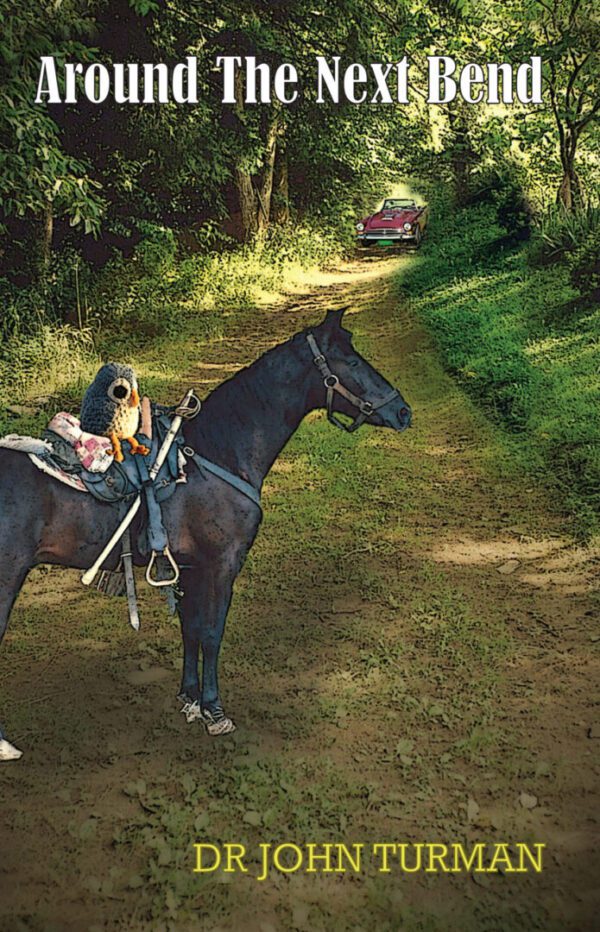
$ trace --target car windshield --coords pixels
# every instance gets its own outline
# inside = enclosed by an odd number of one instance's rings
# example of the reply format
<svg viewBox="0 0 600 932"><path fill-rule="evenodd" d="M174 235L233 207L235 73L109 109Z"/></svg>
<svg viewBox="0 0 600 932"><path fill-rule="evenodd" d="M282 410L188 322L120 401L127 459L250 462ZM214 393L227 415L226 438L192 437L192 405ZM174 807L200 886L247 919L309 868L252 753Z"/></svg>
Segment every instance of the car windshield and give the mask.
<svg viewBox="0 0 600 932"><path fill-rule="evenodd" d="M414 199L402 198L389 198L384 200L382 210L412 208L416 207Z"/></svg>

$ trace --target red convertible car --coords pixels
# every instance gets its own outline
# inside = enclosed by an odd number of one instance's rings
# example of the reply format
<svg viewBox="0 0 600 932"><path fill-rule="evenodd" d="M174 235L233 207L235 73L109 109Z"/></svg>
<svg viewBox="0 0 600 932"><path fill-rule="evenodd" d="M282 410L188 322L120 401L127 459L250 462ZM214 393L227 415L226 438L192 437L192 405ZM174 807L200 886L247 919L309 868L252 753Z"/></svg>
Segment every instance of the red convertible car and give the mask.
<svg viewBox="0 0 600 932"><path fill-rule="evenodd" d="M386 198L380 210L356 224L357 244L364 247L371 246L396 246L406 243L419 247L426 228L428 217L428 206L418 206L414 200L409 198Z"/></svg>

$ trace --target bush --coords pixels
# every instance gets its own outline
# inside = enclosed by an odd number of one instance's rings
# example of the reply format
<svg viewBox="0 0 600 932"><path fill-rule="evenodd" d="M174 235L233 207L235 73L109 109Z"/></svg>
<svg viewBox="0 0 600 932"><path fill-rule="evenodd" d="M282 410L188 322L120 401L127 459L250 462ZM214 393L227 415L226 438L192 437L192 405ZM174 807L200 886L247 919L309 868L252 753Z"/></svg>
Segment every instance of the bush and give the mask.
<svg viewBox="0 0 600 932"><path fill-rule="evenodd" d="M266 244L267 257L273 264L280 265L287 263L299 265L303 267L320 266L334 259L341 257L343 250L340 240L334 231L316 224L304 221L301 225L293 222L271 228ZM349 227L354 241L354 223L350 222Z"/></svg>
<svg viewBox="0 0 600 932"><path fill-rule="evenodd" d="M588 232L583 242L573 250L568 259L568 264L572 285L576 287L583 296L596 300L600 300L600 227Z"/></svg>
<svg viewBox="0 0 600 932"><path fill-rule="evenodd" d="M143 238L134 251L134 259L142 269L144 273L154 276L162 271L171 267L176 257L177 247L176 237L172 229L146 221L138 221L136 225L139 231L143 234Z"/></svg>
<svg viewBox="0 0 600 932"><path fill-rule="evenodd" d="M600 229L600 208L592 205L578 210L568 211L561 206L555 205L544 212L537 220L529 252L529 260L532 265L544 265L565 259L586 242L589 236L597 234Z"/></svg>
<svg viewBox="0 0 600 932"><path fill-rule="evenodd" d="M469 198L469 206L486 204L490 204L495 210L495 221L511 235L518 239L525 239L529 236L533 215L532 207L525 193L521 172L515 164L508 163L501 172L497 170L487 171L479 178L477 187Z"/></svg>
<svg viewBox="0 0 600 932"><path fill-rule="evenodd" d="M523 188L516 178L508 176L501 179L499 184L494 190L494 201L497 212L497 219L499 223L509 234L513 234L519 238L524 239L529 236L532 222L532 208L524 193Z"/></svg>

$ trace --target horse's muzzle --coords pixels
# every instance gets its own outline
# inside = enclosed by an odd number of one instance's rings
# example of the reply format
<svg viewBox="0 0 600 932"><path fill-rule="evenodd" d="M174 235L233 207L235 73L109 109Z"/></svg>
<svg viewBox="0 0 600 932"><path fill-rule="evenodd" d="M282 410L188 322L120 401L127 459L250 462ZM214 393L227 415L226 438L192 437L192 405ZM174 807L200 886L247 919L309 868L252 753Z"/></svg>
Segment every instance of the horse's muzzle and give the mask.
<svg viewBox="0 0 600 932"><path fill-rule="evenodd" d="M386 425L399 432L406 430L411 425L412 413L411 409L403 400L402 403L398 405L385 417L384 422Z"/></svg>
<svg viewBox="0 0 600 932"><path fill-rule="evenodd" d="M403 400L398 404L396 399L396 403L392 403L382 408L374 414L372 423L378 423L382 426L387 427L399 432L406 430L411 425L412 411L408 404Z"/></svg>

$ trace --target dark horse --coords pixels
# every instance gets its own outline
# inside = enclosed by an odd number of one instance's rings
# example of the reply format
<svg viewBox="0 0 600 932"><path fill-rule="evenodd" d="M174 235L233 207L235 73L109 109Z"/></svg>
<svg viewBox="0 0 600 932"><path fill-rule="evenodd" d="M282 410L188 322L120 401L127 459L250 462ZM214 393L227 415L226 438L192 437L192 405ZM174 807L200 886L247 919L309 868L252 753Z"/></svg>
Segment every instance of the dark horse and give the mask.
<svg viewBox="0 0 600 932"><path fill-rule="evenodd" d="M350 429L363 422L402 431L410 425L411 411L402 397L352 346L350 333L342 327L342 311L329 312L322 323L273 348L211 393L197 418L184 424L185 443L259 489L275 459L308 412L327 406L329 419L341 427L337 412L356 418ZM202 474L192 465L187 466L188 480L162 508L171 548L180 566L183 595L179 603L184 655L181 696L199 712L212 734L233 730L233 724L224 714L219 696L217 669L219 652L234 582L259 529L261 510L251 499L216 475ZM119 523L115 509L42 474L24 454L0 448L0 641L4 635L12 606L32 566L45 563L84 569L91 565ZM133 558L141 566L148 558L136 551ZM114 569L118 556L116 552L104 564ZM200 647L203 655L202 684L198 672Z"/></svg>

